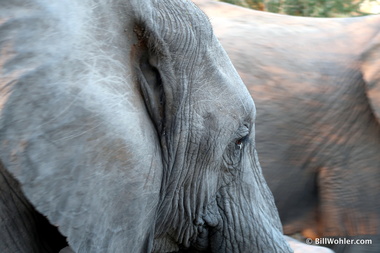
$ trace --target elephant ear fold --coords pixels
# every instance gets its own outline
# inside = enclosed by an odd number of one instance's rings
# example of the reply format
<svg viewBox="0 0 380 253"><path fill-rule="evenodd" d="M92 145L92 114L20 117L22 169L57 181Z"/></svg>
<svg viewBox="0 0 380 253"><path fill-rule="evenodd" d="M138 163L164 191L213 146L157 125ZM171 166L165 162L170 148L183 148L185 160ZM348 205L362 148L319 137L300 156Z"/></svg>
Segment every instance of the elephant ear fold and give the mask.
<svg viewBox="0 0 380 253"><path fill-rule="evenodd" d="M159 56L159 52L152 48L151 44L148 40L148 36L149 35L145 34L145 29L136 26L135 31L139 40L139 45L138 45L140 53L138 54L137 65L137 73L140 85L142 95L147 109L152 120L156 127L157 132L161 133L163 127L163 123L165 102L165 94L163 85L163 81L159 69L159 62L158 60Z"/></svg>
<svg viewBox="0 0 380 253"><path fill-rule="evenodd" d="M372 42L368 48L363 55L362 62L362 69L363 77L366 83L366 93L373 111L379 123L380 123L380 35L378 35Z"/></svg>

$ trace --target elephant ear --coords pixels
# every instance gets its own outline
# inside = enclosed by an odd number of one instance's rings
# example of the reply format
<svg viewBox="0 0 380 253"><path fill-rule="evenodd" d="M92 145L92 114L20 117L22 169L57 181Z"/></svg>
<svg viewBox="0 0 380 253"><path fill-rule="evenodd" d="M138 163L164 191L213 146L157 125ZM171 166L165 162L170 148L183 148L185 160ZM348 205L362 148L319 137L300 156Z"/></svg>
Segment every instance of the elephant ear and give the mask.
<svg viewBox="0 0 380 253"><path fill-rule="evenodd" d="M368 48L363 55L362 60L362 69L363 77L366 83L366 93L373 111L379 123L380 123L380 35L377 35L371 42Z"/></svg>
<svg viewBox="0 0 380 253"><path fill-rule="evenodd" d="M163 167L160 146L154 124L148 115L135 74L131 57L133 46L137 39L133 30L138 10L139 19L151 19L149 1L107 1L94 4L89 1L73 1L73 5L62 1L24 1L3 0L4 8L0 8L0 89L0 158L5 167L20 184L23 192L34 208L47 217L50 223L57 226L75 252L152 252L157 207L159 200ZM22 243L23 238L11 238ZM130 8L132 3L136 4L137 8Z"/></svg>

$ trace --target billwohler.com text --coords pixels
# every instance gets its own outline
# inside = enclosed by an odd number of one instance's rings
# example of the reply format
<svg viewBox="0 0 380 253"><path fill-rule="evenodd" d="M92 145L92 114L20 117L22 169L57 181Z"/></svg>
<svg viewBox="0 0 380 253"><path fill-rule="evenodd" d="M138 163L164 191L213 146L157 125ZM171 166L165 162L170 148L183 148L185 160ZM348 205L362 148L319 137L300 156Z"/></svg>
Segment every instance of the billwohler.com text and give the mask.
<svg viewBox="0 0 380 253"><path fill-rule="evenodd" d="M313 240L310 238L306 238L306 243L310 245L312 244L319 245L368 245L372 244L372 239L359 239L339 238L315 238L315 240Z"/></svg>

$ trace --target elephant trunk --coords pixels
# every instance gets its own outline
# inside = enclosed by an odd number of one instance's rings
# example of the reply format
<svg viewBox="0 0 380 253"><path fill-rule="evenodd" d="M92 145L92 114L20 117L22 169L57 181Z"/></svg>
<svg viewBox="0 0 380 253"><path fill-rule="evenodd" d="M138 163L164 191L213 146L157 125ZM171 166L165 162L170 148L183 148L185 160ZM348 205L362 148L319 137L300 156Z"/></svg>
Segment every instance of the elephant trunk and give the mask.
<svg viewBox="0 0 380 253"><path fill-rule="evenodd" d="M282 229L277 210L274 203L273 196L264 180L255 150L253 150L251 155L242 163L250 166L250 168L242 168L239 175L240 179L232 182L226 186L220 189L215 204L209 213L213 213L210 217L218 217L217 223L212 219L205 218L206 223L210 226L215 226L209 233L209 240L211 252L292 252L283 235Z"/></svg>

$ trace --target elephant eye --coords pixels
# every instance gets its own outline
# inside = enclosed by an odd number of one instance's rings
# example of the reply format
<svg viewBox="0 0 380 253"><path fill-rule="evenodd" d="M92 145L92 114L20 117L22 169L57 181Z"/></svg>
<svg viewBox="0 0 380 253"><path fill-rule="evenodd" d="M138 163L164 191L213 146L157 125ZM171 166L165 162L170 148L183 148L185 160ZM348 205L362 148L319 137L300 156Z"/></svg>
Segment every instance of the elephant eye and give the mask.
<svg viewBox="0 0 380 253"><path fill-rule="evenodd" d="M238 137L235 141L235 150L239 150L239 151L243 149L243 148L246 143L246 139L247 141L250 132L248 127L246 126L241 126L243 127L239 128L238 133L237 132Z"/></svg>
<svg viewBox="0 0 380 253"><path fill-rule="evenodd" d="M245 144L248 137L248 133L247 135L235 141L235 145L236 149L241 150L243 149L244 145Z"/></svg>
<svg viewBox="0 0 380 253"><path fill-rule="evenodd" d="M243 148L243 144L244 138L242 138L238 140L235 142L235 144L237 148L237 149L241 150Z"/></svg>

